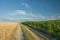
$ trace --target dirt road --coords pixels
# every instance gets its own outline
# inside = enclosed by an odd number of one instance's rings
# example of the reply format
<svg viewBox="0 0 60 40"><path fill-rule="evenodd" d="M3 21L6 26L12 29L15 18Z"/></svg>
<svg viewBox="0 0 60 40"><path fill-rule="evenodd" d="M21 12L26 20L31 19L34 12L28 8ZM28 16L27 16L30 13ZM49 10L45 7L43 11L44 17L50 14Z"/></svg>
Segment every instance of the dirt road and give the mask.
<svg viewBox="0 0 60 40"><path fill-rule="evenodd" d="M46 40L44 38L36 34L35 31L29 30L31 29L26 26L21 24L21 25L23 29L24 32L25 30L25 33L24 33L27 39L28 40ZM28 36L28 37L27 38L27 36Z"/></svg>

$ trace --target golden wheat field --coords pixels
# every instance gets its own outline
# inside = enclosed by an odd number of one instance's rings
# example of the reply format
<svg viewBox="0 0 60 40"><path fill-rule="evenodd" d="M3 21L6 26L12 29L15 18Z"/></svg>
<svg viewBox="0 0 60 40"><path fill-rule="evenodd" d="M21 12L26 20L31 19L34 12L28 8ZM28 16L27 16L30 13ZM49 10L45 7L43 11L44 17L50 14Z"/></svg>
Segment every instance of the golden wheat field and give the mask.
<svg viewBox="0 0 60 40"><path fill-rule="evenodd" d="M19 36L20 38L20 33L21 29L18 29L19 27L18 23L14 22L0 22L0 40L20 40ZM19 30L20 30L20 31L19 32Z"/></svg>

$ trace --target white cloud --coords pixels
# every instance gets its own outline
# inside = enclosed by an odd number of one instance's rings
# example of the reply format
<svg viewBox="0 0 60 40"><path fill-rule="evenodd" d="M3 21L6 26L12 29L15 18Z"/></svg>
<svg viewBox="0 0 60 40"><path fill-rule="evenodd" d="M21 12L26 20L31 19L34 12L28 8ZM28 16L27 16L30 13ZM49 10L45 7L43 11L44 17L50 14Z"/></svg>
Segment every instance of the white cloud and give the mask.
<svg viewBox="0 0 60 40"><path fill-rule="evenodd" d="M36 19L46 19L46 16L40 14L37 14L33 15Z"/></svg>
<svg viewBox="0 0 60 40"><path fill-rule="evenodd" d="M14 16L16 18L9 18L12 20L40 20L43 19L41 20L48 19L44 16L39 14L40 15L33 14L32 12L28 12L24 10L15 10L14 12L10 13L10 16ZM18 16L20 17L17 17ZM21 16L22 16L22 17L21 18Z"/></svg>
<svg viewBox="0 0 60 40"><path fill-rule="evenodd" d="M40 18L45 19L45 16L39 15L41 16L37 16Z"/></svg>
<svg viewBox="0 0 60 40"><path fill-rule="evenodd" d="M60 20L60 15L59 18Z"/></svg>
<svg viewBox="0 0 60 40"><path fill-rule="evenodd" d="M31 7L28 5L30 4L24 3L23 3L21 5L26 7L27 8Z"/></svg>
<svg viewBox="0 0 60 40"><path fill-rule="evenodd" d="M13 16L16 15L14 16L19 15L30 16L35 17L35 15L31 12L27 12L24 10L15 10L14 12L10 13L9 14L9 15Z"/></svg>
<svg viewBox="0 0 60 40"><path fill-rule="evenodd" d="M27 13L23 10L16 10L16 14L25 14Z"/></svg>
<svg viewBox="0 0 60 40"><path fill-rule="evenodd" d="M27 4L24 5L28 8L30 6Z"/></svg>
<svg viewBox="0 0 60 40"><path fill-rule="evenodd" d="M32 18L27 17L23 18L8 18L9 20L21 22L22 21L30 21L34 19Z"/></svg>
<svg viewBox="0 0 60 40"><path fill-rule="evenodd" d="M8 14L11 15L27 15L26 12L27 11L21 10L16 10L13 12Z"/></svg>
<svg viewBox="0 0 60 40"><path fill-rule="evenodd" d="M57 18L55 16L51 16L51 20L55 20Z"/></svg>
<svg viewBox="0 0 60 40"><path fill-rule="evenodd" d="M47 19L45 20L56 20L56 16L49 16L45 18Z"/></svg>

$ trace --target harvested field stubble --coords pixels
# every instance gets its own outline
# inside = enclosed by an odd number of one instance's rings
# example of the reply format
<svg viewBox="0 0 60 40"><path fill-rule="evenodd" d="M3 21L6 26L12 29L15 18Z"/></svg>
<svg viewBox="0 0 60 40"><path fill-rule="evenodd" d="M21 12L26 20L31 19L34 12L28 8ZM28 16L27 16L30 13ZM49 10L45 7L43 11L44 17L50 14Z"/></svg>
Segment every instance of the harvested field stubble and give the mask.
<svg viewBox="0 0 60 40"><path fill-rule="evenodd" d="M21 29L18 30L18 27L21 27L17 24L19 23L13 22L0 22L0 40L19 40L21 39L17 37L20 37L18 36L18 32L16 32L20 30ZM20 35L20 32L19 33Z"/></svg>

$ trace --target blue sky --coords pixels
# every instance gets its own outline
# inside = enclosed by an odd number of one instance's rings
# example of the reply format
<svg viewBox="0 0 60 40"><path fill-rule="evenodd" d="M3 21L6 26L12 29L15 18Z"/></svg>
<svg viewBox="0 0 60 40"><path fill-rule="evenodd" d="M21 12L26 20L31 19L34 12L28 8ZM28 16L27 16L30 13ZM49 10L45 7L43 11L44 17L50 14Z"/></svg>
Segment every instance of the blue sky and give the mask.
<svg viewBox="0 0 60 40"><path fill-rule="evenodd" d="M58 19L60 18L60 0L0 0L0 19L1 21L8 20L14 20L21 21L24 20L22 21L29 20L45 20Z"/></svg>

